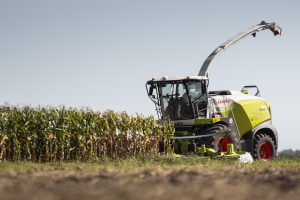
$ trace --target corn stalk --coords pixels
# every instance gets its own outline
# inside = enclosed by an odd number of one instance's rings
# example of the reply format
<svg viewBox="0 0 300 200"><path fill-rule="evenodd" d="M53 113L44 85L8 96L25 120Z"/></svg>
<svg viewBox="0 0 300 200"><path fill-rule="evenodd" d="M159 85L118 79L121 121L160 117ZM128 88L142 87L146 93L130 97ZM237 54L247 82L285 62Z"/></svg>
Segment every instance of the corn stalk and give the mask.
<svg viewBox="0 0 300 200"><path fill-rule="evenodd" d="M163 143L167 154L172 152L170 138L174 129L172 122L158 123L153 116L147 117L138 114L131 116L124 112L119 113L109 110L103 113L95 112L90 109L78 109L62 107L58 108L52 107L39 107L35 108L29 107L16 107L0 106L0 161L6 160L11 161L53 162L60 161L85 161L91 159L101 160L105 157L114 158L119 158L131 156L159 154L159 144Z"/></svg>

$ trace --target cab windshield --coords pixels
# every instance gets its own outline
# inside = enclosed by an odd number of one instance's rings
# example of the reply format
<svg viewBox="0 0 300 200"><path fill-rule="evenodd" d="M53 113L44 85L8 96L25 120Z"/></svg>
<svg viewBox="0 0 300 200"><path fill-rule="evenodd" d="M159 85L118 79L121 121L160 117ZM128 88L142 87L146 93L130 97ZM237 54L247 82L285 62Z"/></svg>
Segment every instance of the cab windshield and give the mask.
<svg viewBox="0 0 300 200"><path fill-rule="evenodd" d="M204 81L193 80L166 82L158 84L162 113L162 118L169 118L172 120L180 120L193 119L197 117L201 117L201 116L205 117L207 104L206 86Z"/></svg>

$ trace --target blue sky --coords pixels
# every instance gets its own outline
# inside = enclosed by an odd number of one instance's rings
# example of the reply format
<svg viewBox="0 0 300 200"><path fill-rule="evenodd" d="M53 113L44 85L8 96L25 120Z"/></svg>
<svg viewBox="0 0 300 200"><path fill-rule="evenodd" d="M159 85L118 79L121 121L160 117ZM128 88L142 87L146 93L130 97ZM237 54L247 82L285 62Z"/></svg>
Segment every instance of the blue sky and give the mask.
<svg viewBox="0 0 300 200"><path fill-rule="evenodd" d="M259 86L263 97L271 101L274 123L279 132L279 149L299 148L300 132L296 121L300 111L298 104L300 81L298 77L300 73L298 55L300 22L299 1L232 1L198 1L156 0L150 1L136 0L118 1L110 0L106 1L52 0L5 1L0 0L0 102L7 102L12 105L53 106L65 105L75 107L90 107L98 112L110 109L117 111L126 111L132 114L136 112L147 115L155 114L154 106L147 96L145 90L145 82L152 77L196 75L205 59L214 48L235 34L263 20L276 22L283 27L284 35L280 37L273 37L271 32L266 31L258 34L256 38L248 38L238 44L217 59L210 73L210 89L229 89L240 90L245 84L255 84Z"/></svg>

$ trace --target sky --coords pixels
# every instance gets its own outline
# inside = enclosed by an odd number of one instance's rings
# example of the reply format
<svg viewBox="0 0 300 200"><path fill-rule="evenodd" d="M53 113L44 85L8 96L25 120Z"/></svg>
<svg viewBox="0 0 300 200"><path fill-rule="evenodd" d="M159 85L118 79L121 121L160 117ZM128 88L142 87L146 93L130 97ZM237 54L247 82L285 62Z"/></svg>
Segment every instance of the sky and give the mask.
<svg viewBox="0 0 300 200"><path fill-rule="evenodd" d="M300 2L295 0L284 1L280 0L251 1L229 0L225 1L175 0L96 0L34 0L0 0L0 103L20 106L25 105L88 107L101 112L110 109L120 112L125 111L131 114L141 113L147 116L155 113L154 106L145 91L145 82L153 77L197 75L204 60L216 47L234 35L263 20L279 24L283 29L283 37L274 37L270 31L259 32L255 38L249 37L228 50L217 59L210 72L210 90L221 89L240 90L244 85L253 84L258 85L262 97L270 101L273 117L273 123L279 133L279 150L291 148L300 150L300 129L297 124L297 119L300 109L297 103L300 98L299 60L297 55L299 50L300 12Z"/></svg>

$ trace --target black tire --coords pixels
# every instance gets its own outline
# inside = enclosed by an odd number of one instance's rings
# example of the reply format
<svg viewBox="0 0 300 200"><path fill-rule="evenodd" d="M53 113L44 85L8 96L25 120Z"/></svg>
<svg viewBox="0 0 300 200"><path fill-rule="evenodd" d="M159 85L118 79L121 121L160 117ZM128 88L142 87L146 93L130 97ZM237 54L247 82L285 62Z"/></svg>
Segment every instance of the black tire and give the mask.
<svg viewBox="0 0 300 200"><path fill-rule="evenodd" d="M268 135L263 133L259 133L255 135L253 142L253 157L254 159L265 160L265 161L270 160L276 157L276 146L274 140Z"/></svg>
<svg viewBox="0 0 300 200"><path fill-rule="evenodd" d="M199 134L216 134L215 136L201 139L198 144L200 145L204 143L206 146L214 149L218 152L226 152L227 150L227 144L231 142L234 146L235 151L241 150L241 147L239 135L231 129L228 125L220 124L216 124L206 129L199 132ZM221 140L226 140L222 142Z"/></svg>

